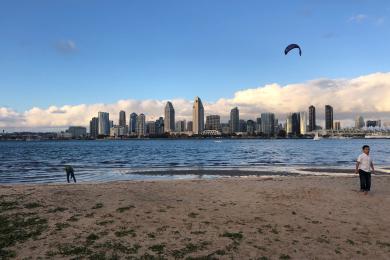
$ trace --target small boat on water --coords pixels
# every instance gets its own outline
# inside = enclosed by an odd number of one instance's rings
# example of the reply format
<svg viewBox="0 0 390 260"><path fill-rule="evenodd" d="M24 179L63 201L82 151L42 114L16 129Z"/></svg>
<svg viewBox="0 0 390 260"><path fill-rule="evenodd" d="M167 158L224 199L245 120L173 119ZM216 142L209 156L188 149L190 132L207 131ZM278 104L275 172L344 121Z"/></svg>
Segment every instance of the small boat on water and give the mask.
<svg viewBox="0 0 390 260"><path fill-rule="evenodd" d="M316 132L314 138L313 139L314 141L318 141L322 139L319 135L318 132Z"/></svg>

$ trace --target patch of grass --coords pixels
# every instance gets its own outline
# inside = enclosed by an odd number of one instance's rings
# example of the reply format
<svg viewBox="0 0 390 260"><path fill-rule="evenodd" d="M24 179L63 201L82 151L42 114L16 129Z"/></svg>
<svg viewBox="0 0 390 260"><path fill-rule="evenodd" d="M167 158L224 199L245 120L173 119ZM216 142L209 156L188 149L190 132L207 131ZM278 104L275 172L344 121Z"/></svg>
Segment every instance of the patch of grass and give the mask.
<svg viewBox="0 0 390 260"><path fill-rule="evenodd" d="M231 239L235 241L239 241L242 240L243 236L241 232L237 233L231 232L224 232L226 233L222 234L222 237L226 237Z"/></svg>
<svg viewBox="0 0 390 260"><path fill-rule="evenodd" d="M62 207L57 207L55 208L49 209L48 212L49 213L63 212L69 209Z"/></svg>
<svg viewBox="0 0 390 260"><path fill-rule="evenodd" d="M352 240L348 239L345 241L351 245L355 245L355 242Z"/></svg>
<svg viewBox="0 0 390 260"><path fill-rule="evenodd" d="M325 243L329 244L331 242L329 240L323 237L318 237L317 240L317 242L321 243Z"/></svg>
<svg viewBox="0 0 390 260"><path fill-rule="evenodd" d="M0 259L3 259L11 257L16 256L15 252L5 249L12 246L13 246L17 243L22 243L31 238L35 239L44 232L47 228L47 220L38 216L38 215L30 213L29 214L23 213L16 213L18 214L4 215L0 215Z"/></svg>
<svg viewBox="0 0 390 260"><path fill-rule="evenodd" d="M200 214L192 212L188 214L188 217L193 218L195 218Z"/></svg>
<svg viewBox="0 0 390 260"><path fill-rule="evenodd" d="M279 233L277 229L276 228L272 228L271 231L273 234L278 234Z"/></svg>
<svg viewBox="0 0 390 260"><path fill-rule="evenodd" d="M80 246L71 244L63 244L58 247L58 253L63 256L83 256L91 254L92 252L89 248L83 245Z"/></svg>
<svg viewBox="0 0 390 260"><path fill-rule="evenodd" d="M285 254L281 254L279 257L279 259L284 260L291 259L291 257L290 256Z"/></svg>
<svg viewBox="0 0 390 260"><path fill-rule="evenodd" d="M226 251L221 249L218 250L214 252L214 253L218 255L222 255L220 256L225 255L226 255Z"/></svg>
<svg viewBox="0 0 390 260"><path fill-rule="evenodd" d="M4 211L15 209L16 209L19 204L17 201L0 201L0 213Z"/></svg>
<svg viewBox="0 0 390 260"><path fill-rule="evenodd" d="M205 231L192 231L191 234L199 235L204 234L207 232Z"/></svg>
<svg viewBox="0 0 390 260"><path fill-rule="evenodd" d="M106 226L106 225L114 223L114 220L105 220L98 222L95 224L102 226Z"/></svg>
<svg viewBox="0 0 390 260"><path fill-rule="evenodd" d="M260 256L262 257L258 258L258 260L269 260L269 258L264 256Z"/></svg>
<svg viewBox="0 0 390 260"><path fill-rule="evenodd" d="M69 223L56 223L55 226L56 226L56 230L58 231L62 230L71 226Z"/></svg>
<svg viewBox="0 0 390 260"><path fill-rule="evenodd" d="M72 216L68 219L67 220L67 221L72 222L77 222L79 219L74 215Z"/></svg>
<svg viewBox="0 0 390 260"><path fill-rule="evenodd" d="M139 249L141 248L141 246L137 244L135 244L132 246L127 246L119 242L114 241L107 241L101 244L97 244L93 247L96 248L101 248L106 250L111 250L115 252L119 252L125 254L137 254Z"/></svg>
<svg viewBox="0 0 390 260"><path fill-rule="evenodd" d="M103 203L96 203L95 206L92 207L92 209L98 209L103 208Z"/></svg>
<svg viewBox="0 0 390 260"><path fill-rule="evenodd" d="M129 205L129 206L117 208L116 211L120 213L122 213L129 210L133 208L135 208L135 206L131 205Z"/></svg>
<svg viewBox="0 0 390 260"><path fill-rule="evenodd" d="M158 212L168 212L164 209L159 209Z"/></svg>
<svg viewBox="0 0 390 260"><path fill-rule="evenodd" d="M123 237L131 235L129 236L133 237L136 237L136 234L134 230L132 229L127 229L129 230L123 229L121 230L119 230L115 232L115 235L118 237Z"/></svg>
<svg viewBox="0 0 390 260"><path fill-rule="evenodd" d="M199 250L203 250L208 243L207 244L201 243L202 244L197 244L189 243L183 248L179 250L175 250L172 252L172 256L173 256L176 258L184 258L185 255L196 252Z"/></svg>
<svg viewBox="0 0 390 260"><path fill-rule="evenodd" d="M383 242L378 240L377 239L376 244L383 248L384 247L390 247L390 243L386 242Z"/></svg>
<svg viewBox="0 0 390 260"><path fill-rule="evenodd" d="M157 237L156 236L155 233L148 233L147 235L148 237L153 239Z"/></svg>
<svg viewBox="0 0 390 260"><path fill-rule="evenodd" d="M99 236L94 233L90 233L92 234L89 234L86 238L87 243L92 243L100 238L99 237Z"/></svg>
<svg viewBox="0 0 390 260"><path fill-rule="evenodd" d="M164 251L166 246L163 244L157 244L149 247L150 250L159 254L162 254Z"/></svg>
<svg viewBox="0 0 390 260"><path fill-rule="evenodd" d="M94 213L92 212L87 214L83 217L89 218L93 218L94 217Z"/></svg>
<svg viewBox="0 0 390 260"><path fill-rule="evenodd" d="M41 204L40 204L36 202L30 202L32 203L28 203L24 205L25 208L30 209L41 207Z"/></svg>

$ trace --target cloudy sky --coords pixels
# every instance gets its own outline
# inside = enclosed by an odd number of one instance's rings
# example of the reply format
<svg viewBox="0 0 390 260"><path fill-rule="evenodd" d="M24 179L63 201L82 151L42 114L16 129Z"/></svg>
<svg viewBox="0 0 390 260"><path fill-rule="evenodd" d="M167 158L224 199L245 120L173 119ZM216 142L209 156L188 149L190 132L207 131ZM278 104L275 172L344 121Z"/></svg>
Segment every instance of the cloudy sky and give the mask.
<svg viewBox="0 0 390 260"><path fill-rule="evenodd" d="M78 1L74 0L62 1L12 1L4 0L0 9L0 108L0 128L9 131L62 129L70 125L87 125L90 118L100 111L109 111L112 119L117 120L119 111L145 113L149 120L161 116L166 99L173 101L178 118L190 119L193 97L200 96L205 104L206 114L220 114L225 120L232 106L238 106L244 119L257 118L261 112L275 112L282 121L287 112L306 110L310 104L317 105L319 120L323 118L323 106L328 103L335 108L335 119L349 126L356 114L363 114L366 118L390 120L390 1L365 0L321 1L238 1L229 0L165 1ZM302 58L294 51L285 57L283 50L288 43L299 43L303 50Z"/></svg>

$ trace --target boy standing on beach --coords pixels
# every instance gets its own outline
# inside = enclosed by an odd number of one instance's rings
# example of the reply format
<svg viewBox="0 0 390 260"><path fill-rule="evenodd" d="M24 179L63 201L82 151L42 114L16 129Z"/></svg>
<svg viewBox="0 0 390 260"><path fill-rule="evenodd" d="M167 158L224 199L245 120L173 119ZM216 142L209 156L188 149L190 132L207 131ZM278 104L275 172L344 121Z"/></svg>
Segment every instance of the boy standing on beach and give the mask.
<svg viewBox="0 0 390 260"><path fill-rule="evenodd" d="M366 196L368 192L369 190L370 192L371 182L371 173L375 174L375 170L374 167L373 162L370 156L369 157L370 148L367 144L362 147L363 152L358 158L357 160L355 174L359 174L360 180L360 189Z"/></svg>

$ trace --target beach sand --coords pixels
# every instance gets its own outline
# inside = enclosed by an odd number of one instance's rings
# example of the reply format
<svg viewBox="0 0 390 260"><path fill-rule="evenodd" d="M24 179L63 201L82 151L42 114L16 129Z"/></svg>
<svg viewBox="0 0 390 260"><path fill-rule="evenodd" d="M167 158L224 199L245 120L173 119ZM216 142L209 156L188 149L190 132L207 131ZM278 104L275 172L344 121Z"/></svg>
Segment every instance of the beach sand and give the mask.
<svg viewBox="0 0 390 260"><path fill-rule="evenodd" d="M298 259L390 259L390 178L386 176L373 176L372 192L366 196L358 191L358 177L305 176L267 177L235 178L204 180L133 181L92 184L46 185L0 185L0 258L15 257L19 259L28 258L68 259L72 258L99 259Z"/></svg>

